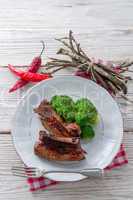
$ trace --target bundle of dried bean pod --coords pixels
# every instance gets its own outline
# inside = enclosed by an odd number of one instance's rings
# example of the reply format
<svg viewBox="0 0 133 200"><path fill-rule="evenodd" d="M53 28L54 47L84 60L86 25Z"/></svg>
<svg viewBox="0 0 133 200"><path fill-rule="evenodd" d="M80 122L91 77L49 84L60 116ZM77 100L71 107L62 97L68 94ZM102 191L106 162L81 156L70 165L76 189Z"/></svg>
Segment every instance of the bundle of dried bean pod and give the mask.
<svg viewBox="0 0 133 200"><path fill-rule="evenodd" d="M79 44L75 39L71 30L68 37L61 38L56 40L62 43L63 47L58 50L57 54L64 55L69 57L69 59L64 59L50 58L50 61L46 63L46 67L47 71L52 69L51 73L55 73L57 71L67 67L73 67L78 69L78 72L85 72L88 76L89 78L98 83L106 89L110 91L114 96L118 93L120 93L122 97L126 99L127 101L127 97L125 97L125 94L127 94L127 86L126 84L128 80L131 80L131 77L127 76L123 74L122 73L129 70L129 65L130 67L133 63L133 62L129 62L127 61L117 64L117 66L111 63L106 62L108 63L97 62L93 59L89 58L87 54L83 51Z"/></svg>

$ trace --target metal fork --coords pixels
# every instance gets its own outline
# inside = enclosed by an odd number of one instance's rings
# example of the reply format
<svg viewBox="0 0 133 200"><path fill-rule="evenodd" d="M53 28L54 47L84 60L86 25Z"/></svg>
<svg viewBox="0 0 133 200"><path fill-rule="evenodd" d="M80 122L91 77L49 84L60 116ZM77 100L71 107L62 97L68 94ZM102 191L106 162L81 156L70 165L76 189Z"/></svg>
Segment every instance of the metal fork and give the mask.
<svg viewBox="0 0 133 200"><path fill-rule="evenodd" d="M101 177L105 174L104 173L103 169L97 168L91 168L79 170L48 170L50 171L44 170L46 169L41 170L37 168L31 167L23 167L15 166L11 168L13 175L17 176L26 177L37 178L43 176L47 175L45 174L56 173L67 173L67 174L71 173L75 173L83 175L87 177Z"/></svg>

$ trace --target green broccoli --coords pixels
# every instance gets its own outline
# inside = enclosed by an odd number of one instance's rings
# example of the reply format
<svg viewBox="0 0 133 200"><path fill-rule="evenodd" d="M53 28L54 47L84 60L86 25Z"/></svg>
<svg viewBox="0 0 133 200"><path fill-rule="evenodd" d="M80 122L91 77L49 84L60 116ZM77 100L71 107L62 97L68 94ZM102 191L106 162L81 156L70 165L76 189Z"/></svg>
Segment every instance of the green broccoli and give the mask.
<svg viewBox="0 0 133 200"><path fill-rule="evenodd" d="M65 117L65 121L70 123L75 121L75 113L72 111L68 113L67 114Z"/></svg>
<svg viewBox="0 0 133 200"><path fill-rule="evenodd" d="M74 121L74 103L71 97L69 97L65 95L59 95L61 96L56 95L58 96L53 96L51 100L51 104L55 111L62 117L63 117L66 122L70 122Z"/></svg>
<svg viewBox="0 0 133 200"><path fill-rule="evenodd" d="M88 120L89 124L94 125L98 124L99 120L99 114L94 112L91 116L91 118L90 116Z"/></svg>
<svg viewBox="0 0 133 200"><path fill-rule="evenodd" d="M89 126L85 126L81 128L81 138L86 139L92 139L95 135L95 133L92 127L88 125Z"/></svg>
<svg viewBox="0 0 133 200"><path fill-rule="evenodd" d="M73 102L72 98L65 95L59 95L61 96L55 95L57 96L53 96L51 100L51 103L53 107L66 106L74 106L74 102Z"/></svg>
<svg viewBox="0 0 133 200"><path fill-rule="evenodd" d="M84 98L83 98L79 100L75 103L75 109L77 113L76 114L76 122L81 126L88 124L88 123L91 124L95 125L97 122L98 117L98 113L95 107L88 99Z"/></svg>
<svg viewBox="0 0 133 200"><path fill-rule="evenodd" d="M88 117L87 112L82 112L84 111L80 112L77 112L75 115L75 120L77 124L81 127L86 125L87 123L88 125Z"/></svg>
<svg viewBox="0 0 133 200"><path fill-rule="evenodd" d="M85 98L80 98L82 99L77 100L75 104L75 108L77 111L81 111L90 112L96 110L95 106L93 105L91 101Z"/></svg>

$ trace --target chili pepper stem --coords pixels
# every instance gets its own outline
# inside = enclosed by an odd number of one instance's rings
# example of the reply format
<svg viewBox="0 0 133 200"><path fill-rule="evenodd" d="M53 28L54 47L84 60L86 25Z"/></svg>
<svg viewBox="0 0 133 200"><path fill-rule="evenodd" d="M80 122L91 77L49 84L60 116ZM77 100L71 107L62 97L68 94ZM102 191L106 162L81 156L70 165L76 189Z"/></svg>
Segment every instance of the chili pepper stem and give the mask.
<svg viewBox="0 0 133 200"><path fill-rule="evenodd" d="M41 57L43 52L45 48L45 45L43 40L39 41L42 43L42 49L40 54L39 57Z"/></svg>

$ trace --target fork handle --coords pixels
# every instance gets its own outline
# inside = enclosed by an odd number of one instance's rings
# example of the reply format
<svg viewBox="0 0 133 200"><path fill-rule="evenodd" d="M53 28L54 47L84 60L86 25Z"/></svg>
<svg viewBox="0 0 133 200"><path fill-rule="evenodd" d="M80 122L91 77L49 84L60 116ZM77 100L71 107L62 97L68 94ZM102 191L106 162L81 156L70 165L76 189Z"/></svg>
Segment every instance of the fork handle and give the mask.
<svg viewBox="0 0 133 200"><path fill-rule="evenodd" d="M87 169L82 169L84 170L79 171L79 173L85 176L90 177L102 177L104 173L102 169L89 169L91 170Z"/></svg>
<svg viewBox="0 0 133 200"><path fill-rule="evenodd" d="M48 172L44 171L41 173L44 175L51 173L69 173L67 174L71 173L75 173L83 175L89 177L102 177L104 173L102 169L96 168L89 169L91 168L88 169L78 170L73 171L75 170L65 171L64 169L63 171L59 170L61 171L57 170L56 171L52 170L54 171L50 170L52 171L46 171Z"/></svg>

